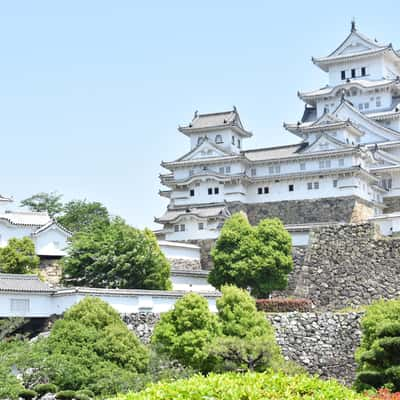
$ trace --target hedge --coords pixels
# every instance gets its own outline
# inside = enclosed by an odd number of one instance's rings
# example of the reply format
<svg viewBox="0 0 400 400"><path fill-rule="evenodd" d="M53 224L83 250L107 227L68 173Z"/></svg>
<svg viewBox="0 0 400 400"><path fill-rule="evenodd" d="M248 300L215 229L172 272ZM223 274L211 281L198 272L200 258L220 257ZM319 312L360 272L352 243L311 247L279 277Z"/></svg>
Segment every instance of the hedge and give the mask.
<svg viewBox="0 0 400 400"><path fill-rule="evenodd" d="M259 400L274 399L297 400L301 399L326 400L365 400L369 398L341 385L337 381L331 380L324 381L318 378L303 374L301 375L289 376L282 373L267 372L263 373L249 373L242 374L238 373L212 374L206 376L196 375L190 378L169 382L160 383L151 385L141 392L118 396L117 400L169 400L173 399L186 400L202 400L206 399L221 400L239 400L244 399Z"/></svg>
<svg viewBox="0 0 400 400"><path fill-rule="evenodd" d="M267 299L260 299L256 300L257 309L260 311L269 312L295 312L293 311L302 312L307 312L311 311L313 306L311 301L307 299L297 298L299 299L285 298L281 298L277 298Z"/></svg>

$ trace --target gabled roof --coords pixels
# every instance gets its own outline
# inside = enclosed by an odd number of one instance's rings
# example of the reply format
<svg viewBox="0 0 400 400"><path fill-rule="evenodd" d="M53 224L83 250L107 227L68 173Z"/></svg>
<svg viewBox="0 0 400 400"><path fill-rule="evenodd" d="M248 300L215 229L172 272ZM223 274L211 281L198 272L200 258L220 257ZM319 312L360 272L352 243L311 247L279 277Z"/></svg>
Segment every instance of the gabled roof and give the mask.
<svg viewBox="0 0 400 400"><path fill-rule="evenodd" d="M11 292L17 291L20 292L54 292L56 291L46 283L41 281L37 275L15 274L6 274L0 273L0 292L4 291Z"/></svg>
<svg viewBox="0 0 400 400"><path fill-rule="evenodd" d="M8 222L13 225L28 226L36 226L40 227L49 223L51 219L47 212L22 212L24 211L8 212L0 214L0 220L4 220Z"/></svg>
<svg viewBox="0 0 400 400"><path fill-rule="evenodd" d="M200 151L204 148L210 147L217 151L217 157L230 156L235 155L235 153L232 153L221 147L215 144L206 136L203 141L191 150L176 160L171 163L173 163L188 160L193 158L191 156L195 154L196 152ZM162 162L162 166L170 164L167 162ZM216 157L214 154L207 158ZM203 159L208 157L201 157Z"/></svg>
<svg viewBox="0 0 400 400"><path fill-rule="evenodd" d="M176 221L185 216L192 216L199 219L205 219L213 217L224 219L230 216L230 212L225 205L215 205L217 206L195 207L190 207L168 210L159 218L155 218L155 222L164 224L165 223L172 223Z"/></svg>
<svg viewBox="0 0 400 400"><path fill-rule="evenodd" d="M283 158L292 156L298 153L307 146L307 143L303 142L301 143L289 145L258 149L250 150L243 151L242 154L250 161L263 161L263 160L267 161L271 159Z"/></svg>
<svg viewBox="0 0 400 400"><path fill-rule="evenodd" d="M352 87L356 87L362 89L372 89L395 85L400 85L400 78L392 79L383 79L375 81L364 79L355 79L349 78L347 81L339 85L333 86L328 85L320 89L308 92L298 92L298 97L309 104L314 105L316 100L320 97L333 96L340 96L343 89L351 89Z"/></svg>
<svg viewBox="0 0 400 400"><path fill-rule="evenodd" d="M72 232L68 230L56 221L55 220L51 220L45 225L44 225L31 234L34 236L37 236L43 233L52 228L56 228L60 231L67 235L67 236L71 236L72 234Z"/></svg>
<svg viewBox="0 0 400 400"><path fill-rule="evenodd" d="M230 128L234 129L238 133L242 136L249 137L253 136L251 132L245 130L240 119L239 113L237 111L236 106L232 109L234 110L221 112L213 113L200 114L196 111L192 120L187 126L179 127L178 128L179 131L189 136L191 133L204 132Z"/></svg>
<svg viewBox="0 0 400 400"><path fill-rule="evenodd" d="M301 150L301 153L316 152L312 149L319 145L317 144L323 140L329 142L336 147L332 148L334 149L328 149L320 150L316 151L319 152L335 151L339 149L345 149L355 147L351 145L343 142L325 133L321 133L323 134L318 135L315 141L308 145L308 146Z"/></svg>
<svg viewBox="0 0 400 400"><path fill-rule="evenodd" d="M352 28L350 33L340 45L332 52L328 56L319 58L312 58L313 62L325 71L328 71L328 66L332 63L344 61L350 58L358 58L371 56L388 51L392 52L395 57L400 57L400 55L393 49L391 44L383 44L369 38L357 30L353 21L352 23Z"/></svg>
<svg viewBox="0 0 400 400"><path fill-rule="evenodd" d="M8 197L6 197L0 194L0 202L13 202L13 199Z"/></svg>

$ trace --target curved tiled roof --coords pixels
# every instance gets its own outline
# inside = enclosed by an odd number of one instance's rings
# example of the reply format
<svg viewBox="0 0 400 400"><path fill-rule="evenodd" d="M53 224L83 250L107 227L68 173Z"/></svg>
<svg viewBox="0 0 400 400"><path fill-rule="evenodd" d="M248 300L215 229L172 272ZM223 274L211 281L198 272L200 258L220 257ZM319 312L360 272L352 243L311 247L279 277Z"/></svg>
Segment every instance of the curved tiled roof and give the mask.
<svg viewBox="0 0 400 400"><path fill-rule="evenodd" d="M13 274L6 274L0 273L0 291L5 291L12 292L16 291L21 292L44 292L51 293L55 292L55 289L51 287L46 283L41 281L37 275Z"/></svg>

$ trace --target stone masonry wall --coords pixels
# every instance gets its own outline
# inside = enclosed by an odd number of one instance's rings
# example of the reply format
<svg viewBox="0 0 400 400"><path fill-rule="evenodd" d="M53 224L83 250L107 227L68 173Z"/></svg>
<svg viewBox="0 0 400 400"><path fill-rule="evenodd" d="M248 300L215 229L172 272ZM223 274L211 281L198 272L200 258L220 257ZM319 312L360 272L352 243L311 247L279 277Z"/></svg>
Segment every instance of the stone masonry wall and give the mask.
<svg viewBox="0 0 400 400"><path fill-rule="evenodd" d="M325 378L335 378L347 384L351 384L355 377L356 366L354 358L354 353L360 342L361 337L360 324L361 314L357 313L336 314L332 313L295 313L288 313L272 314L268 316L275 329L277 341L281 347L285 358L294 361L305 368L309 372Z"/></svg>
<svg viewBox="0 0 400 400"><path fill-rule="evenodd" d="M386 214L388 213L399 212L400 210L400 197L396 196L397 197L390 197L384 198L384 203L386 207L384 210L385 215Z"/></svg>
<svg viewBox="0 0 400 400"><path fill-rule="evenodd" d="M328 222L342 222L346 223L355 222L364 222L368 217L373 215L373 205L360 198L353 196L348 197L305 200L297 200L250 204L236 203L229 203L228 207L231 213L243 211L247 214L250 222L253 225L257 224L261 219L276 217L282 220L283 224L299 224Z"/></svg>
<svg viewBox="0 0 400 400"><path fill-rule="evenodd" d="M40 270L41 274L47 282L53 285L58 285L60 281L62 276L61 259L59 258L50 258L40 257Z"/></svg>
<svg viewBox="0 0 400 400"><path fill-rule="evenodd" d="M287 313L271 314L267 316L273 325L276 333L277 342L281 346L283 354L286 358L295 362L302 366L311 373L320 375L325 378L335 378L347 383L351 383L355 375L354 353L360 341L360 314L356 313L339 314L329 313L294 313ZM134 331L144 343L149 343L153 330L160 317L159 314L149 313L141 313L139 314L124 314L122 318L130 330Z"/></svg>
<svg viewBox="0 0 400 400"><path fill-rule="evenodd" d="M305 255L304 265L296 270L291 278L296 281L296 287L292 294L310 299L319 310L336 310L351 306L365 305L376 299L384 298L388 299L398 297L400 293L400 238L389 238L380 236L378 227L371 223L362 224L332 225L314 230L310 236L310 243Z"/></svg>

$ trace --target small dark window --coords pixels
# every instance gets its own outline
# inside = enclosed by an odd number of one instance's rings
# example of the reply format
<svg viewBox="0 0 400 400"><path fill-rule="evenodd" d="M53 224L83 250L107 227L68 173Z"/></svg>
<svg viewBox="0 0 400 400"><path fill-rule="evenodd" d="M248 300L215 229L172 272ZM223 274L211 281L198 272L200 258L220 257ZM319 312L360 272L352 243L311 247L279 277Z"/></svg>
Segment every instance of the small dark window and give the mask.
<svg viewBox="0 0 400 400"><path fill-rule="evenodd" d="M212 192L212 188L208 188L208 195L212 195L213 191Z"/></svg>
<svg viewBox="0 0 400 400"><path fill-rule="evenodd" d="M192 189L190 191L190 195L192 198L195 194L195 191L196 190Z"/></svg>
<svg viewBox="0 0 400 400"><path fill-rule="evenodd" d="M269 192L269 187L264 187L264 194L268 194Z"/></svg>
<svg viewBox="0 0 400 400"><path fill-rule="evenodd" d="M215 140L216 143L218 144L223 143L222 136L220 135L216 135Z"/></svg>
<svg viewBox="0 0 400 400"><path fill-rule="evenodd" d="M258 188L258 193L260 196L263 192L263 188Z"/></svg>
<svg viewBox="0 0 400 400"><path fill-rule="evenodd" d="M183 231L181 232L185 231L185 224L181 224L180 227L180 231Z"/></svg>
<svg viewBox="0 0 400 400"><path fill-rule="evenodd" d="M344 80L346 79L346 72L347 71L343 70L341 72L341 79Z"/></svg>
<svg viewBox="0 0 400 400"><path fill-rule="evenodd" d="M232 136L232 145L235 145L235 136Z"/></svg>
<svg viewBox="0 0 400 400"><path fill-rule="evenodd" d="M354 78L356 77L356 69L351 69L351 77Z"/></svg>
<svg viewBox="0 0 400 400"><path fill-rule="evenodd" d="M289 190L289 192L293 192L294 190L294 185L293 184L289 184L288 188Z"/></svg>
<svg viewBox="0 0 400 400"><path fill-rule="evenodd" d="M174 230L175 232L179 232L179 225L174 225Z"/></svg>
<svg viewBox="0 0 400 400"><path fill-rule="evenodd" d="M362 67L361 70L361 76L366 76L366 67Z"/></svg>
<svg viewBox="0 0 400 400"><path fill-rule="evenodd" d="M204 223L198 223L198 229L200 230L204 230Z"/></svg>
<svg viewBox="0 0 400 400"><path fill-rule="evenodd" d="M237 141L237 145L240 150L241 147L241 142L239 138Z"/></svg>
<svg viewBox="0 0 400 400"><path fill-rule="evenodd" d="M220 188L216 187L214 189L214 194L219 194L219 189Z"/></svg>

